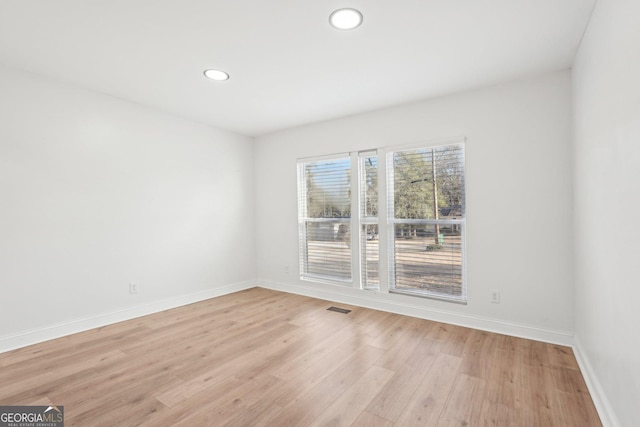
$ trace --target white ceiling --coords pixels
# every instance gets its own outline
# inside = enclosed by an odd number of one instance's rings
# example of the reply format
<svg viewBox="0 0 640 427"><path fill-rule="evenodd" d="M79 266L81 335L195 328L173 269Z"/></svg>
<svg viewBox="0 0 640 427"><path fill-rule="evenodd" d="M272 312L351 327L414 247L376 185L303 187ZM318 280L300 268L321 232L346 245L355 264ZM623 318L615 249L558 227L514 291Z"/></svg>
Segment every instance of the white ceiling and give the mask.
<svg viewBox="0 0 640 427"><path fill-rule="evenodd" d="M61 80L246 135L255 136L290 127L450 93L523 76L570 67L595 0L132 0L0 0L0 63ZM365 16L362 26L351 32L333 30L328 23L329 13L340 7L355 7ZM232 78L223 84L202 77L205 68L219 68L228 71Z"/></svg>

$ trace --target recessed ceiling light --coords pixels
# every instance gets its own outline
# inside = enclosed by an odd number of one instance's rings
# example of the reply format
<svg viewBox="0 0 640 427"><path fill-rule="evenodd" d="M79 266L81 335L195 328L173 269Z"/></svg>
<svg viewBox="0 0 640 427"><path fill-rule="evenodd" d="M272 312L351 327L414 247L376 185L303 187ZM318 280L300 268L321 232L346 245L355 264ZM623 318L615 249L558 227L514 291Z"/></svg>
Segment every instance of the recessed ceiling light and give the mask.
<svg viewBox="0 0 640 427"><path fill-rule="evenodd" d="M208 69L204 71L204 74L207 78L218 81L224 81L229 79L229 74L223 71L215 69Z"/></svg>
<svg viewBox="0 0 640 427"><path fill-rule="evenodd" d="M350 8L342 8L344 9L339 9L332 12L329 18L329 22L334 28L342 30L351 30L356 28L362 24L363 18L362 14L358 10Z"/></svg>

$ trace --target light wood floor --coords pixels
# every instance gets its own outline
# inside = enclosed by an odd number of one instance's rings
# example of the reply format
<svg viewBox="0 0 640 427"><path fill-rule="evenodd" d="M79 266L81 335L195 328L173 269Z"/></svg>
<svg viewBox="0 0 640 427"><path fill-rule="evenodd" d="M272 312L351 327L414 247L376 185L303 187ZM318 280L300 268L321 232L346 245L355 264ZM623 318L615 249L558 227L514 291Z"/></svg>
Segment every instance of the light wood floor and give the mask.
<svg viewBox="0 0 640 427"><path fill-rule="evenodd" d="M66 426L353 426L371 427L380 426L601 426L598 416L570 348L527 340L257 288L0 354L0 405L64 405ZM332 305L354 310L348 315L325 310Z"/></svg>

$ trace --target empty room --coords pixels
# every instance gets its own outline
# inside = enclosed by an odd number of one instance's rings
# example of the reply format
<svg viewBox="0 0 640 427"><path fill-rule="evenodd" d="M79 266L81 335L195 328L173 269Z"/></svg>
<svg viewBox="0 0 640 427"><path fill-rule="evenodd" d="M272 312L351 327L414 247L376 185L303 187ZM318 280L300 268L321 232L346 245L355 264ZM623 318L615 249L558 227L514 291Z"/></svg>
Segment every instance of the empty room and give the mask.
<svg viewBox="0 0 640 427"><path fill-rule="evenodd" d="M631 427L640 425L640 370L638 248L640 233L633 222L640 214L640 4L637 0L495 0L163 1L0 0L0 426L486 426Z"/></svg>

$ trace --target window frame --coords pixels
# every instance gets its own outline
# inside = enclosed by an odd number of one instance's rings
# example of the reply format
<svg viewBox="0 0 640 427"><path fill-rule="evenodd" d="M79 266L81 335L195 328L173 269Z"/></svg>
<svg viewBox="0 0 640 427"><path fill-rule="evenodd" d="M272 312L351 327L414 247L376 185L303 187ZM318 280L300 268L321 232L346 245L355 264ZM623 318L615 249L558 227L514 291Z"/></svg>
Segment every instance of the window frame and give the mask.
<svg viewBox="0 0 640 427"><path fill-rule="evenodd" d="M305 174L305 165L312 163L342 159L348 159L352 176L353 174L353 162L351 153L337 153L329 155L298 159L297 164L298 217L298 235L299 267L300 279L328 284L351 285L355 284L354 269L354 261L353 250L350 251L350 266L351 274L349 279L327 275L308 272L308 254L307 235L305 227L307 223L348 223L351 230L353 226L353 187L354 179L350 178L351 204L351 212L347 222L343 219L315 218L309 217L307 211L308 207L306 203L307 185ZM350 231L351 249L353 246L353 232ZM304 194L305 201L301 200Z"/></svg>
<svg viewBox="0 0 640 427"><path fill-rule="evenodd" d="M466 138L460 137L436 140L429 143L421 143L389 147L386 152L386 167L387 171L386 180L387 191L386 198L387 219L386 219L388 243L386 248L389 252L386 261L389 270L388 275L388 292L393 294L406 295L464 304L468 302L467 290L466 221ZM456 220L395 218L393 202L394 182L392 173L393 169L393 157L394 153L426 149L435 149L443 147L453 147L455 146L461 147L462 167L462 176L464 192L461 218ZM461 229L461 292L459 296L426 291L413 291L395 288L395 246L395 224L438 225L459 225Z"/></svg>
<svg viewBox="0 0 640 427"><path fill-rule="evenodd" d="M463 204L462 217L456 220L412 219L393 218L393 203L389 203L393 195L393 181L390 177L390 173L393 169L393 153L421 149L433 149L446 146L461 146L463 190L466 186L466 137L452 137L416 143L376 148L345 153L341 153L297 159L298 175L298 183L299 275L301 280L333 285L348 286L361 290L385 294L394 294L431 299L462 304L467 304L468 299L467 288L467 265L466 242L467 231L466 218L466 189L463 193ZM345 280L305 272L306 244L306 234L303 229L305 222L301 210L302 187L306 195L306 183L302 165L308 163L350 157L350 176L351 200L350 225L351 279ZM459 225L461 236L461 292L460 296L424 291L409 291L402 289L395 289L394 284L395 264L392 258L395 254L394 239L395 224L408 222L427 225ZM363 255L363 228L377 218L378 228L378 264L379 288L364 286L365 266L362 265ZM378 206L377 217L366 217L362 211L362 181L366 174L362 159L371 156L377 157L377 190Z"/></svg>

